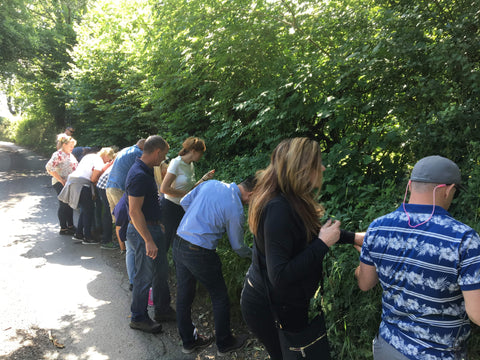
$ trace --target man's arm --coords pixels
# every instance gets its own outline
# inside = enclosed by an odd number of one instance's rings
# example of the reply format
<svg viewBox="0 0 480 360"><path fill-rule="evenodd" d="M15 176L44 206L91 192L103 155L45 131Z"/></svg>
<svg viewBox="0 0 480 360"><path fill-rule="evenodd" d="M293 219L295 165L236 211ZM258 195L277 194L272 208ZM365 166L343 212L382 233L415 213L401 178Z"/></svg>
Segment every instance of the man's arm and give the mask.
<svg viewBox="0 0 480 360"><path fill-rule="evenodd" d="M226 222L226 231L232 248L240 257L245 258L251 257L253 251L249 247L245 245L244 240L244 229L243 231L244 220L243 209L242 212L237 214L234 213L228 214L228 218Z"/></svg>
<svg viewBox="0 0 480 360"><path fill-rule="evenodd" d="M373 288L379 281L375 266L370 265L360 262L360 265L356 268L355 272L355 276L357 279L359 288L363 291L367 291Z"/></svg>
<svg viewBox="0 0 480 360"><path fill-rule="evenodd" d="M471 321L480 326L480 289L475 290L462 291L463 296L465 300L465 305L466 311Z"/></svg>
<svg viewBox="0 0 480 360"><path fill-rule="evenodd" d="M156 246L149 230L148 229L144 215L142 211L143 201L144 203L144 197L138 197L128 196L129 206L129 214L132 222L138 232L141 236L145 242L146 251L146 255L154 259L156 258L158 250L157 246Z"/></svg>

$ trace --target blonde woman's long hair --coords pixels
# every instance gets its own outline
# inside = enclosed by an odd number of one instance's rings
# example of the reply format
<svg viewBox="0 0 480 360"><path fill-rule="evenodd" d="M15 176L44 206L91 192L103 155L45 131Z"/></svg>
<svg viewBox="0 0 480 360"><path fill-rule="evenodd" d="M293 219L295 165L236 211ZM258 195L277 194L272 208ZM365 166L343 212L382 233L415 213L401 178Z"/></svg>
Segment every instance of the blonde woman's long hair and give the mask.
<svg viewBox="0 0 480 360"><path fill-rule="evenodd" d="M259 223L263 210L269 201L279 194L283 194L294 210L300 217L305 225L308 242L312 240L312 234L317 234L320 228L320 218L323 214L324 209L315 199L315 189L321 189L323 178L321 150L318 142L305 138L293 138L284 140L278 144L271 156L271 162L266 169L257 172L257 182L252 195L249 206L249 227L252 233L257 236Z"/></svg>

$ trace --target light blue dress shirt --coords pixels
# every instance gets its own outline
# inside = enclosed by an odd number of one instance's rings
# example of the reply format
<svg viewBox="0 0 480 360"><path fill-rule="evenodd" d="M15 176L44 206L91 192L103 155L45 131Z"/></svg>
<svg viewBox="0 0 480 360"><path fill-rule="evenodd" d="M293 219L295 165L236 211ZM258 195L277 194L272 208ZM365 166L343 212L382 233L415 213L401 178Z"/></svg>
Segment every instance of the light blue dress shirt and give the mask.
<svg viewBox="0 0 480 360"><path fill-rule="evenodd" d="M185 214L177 230L177 235L189 242L203 248L213 250L217 248L219 241L226 231L232 248L240 257L251 257L251 249L245 245L243 240L244 212L240 190L235 183L228 184L215 180L210 180L200 184L182 198L180 204L185 209Z"/></svg>

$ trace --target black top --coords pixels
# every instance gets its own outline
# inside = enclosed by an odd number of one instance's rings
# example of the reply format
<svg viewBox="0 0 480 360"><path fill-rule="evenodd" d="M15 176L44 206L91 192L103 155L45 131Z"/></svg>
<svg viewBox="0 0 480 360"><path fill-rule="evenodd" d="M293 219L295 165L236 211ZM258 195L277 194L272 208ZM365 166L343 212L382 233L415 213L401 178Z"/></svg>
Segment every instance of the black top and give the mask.
<svg viewBox="0 0 480 360"><path fill-rule="evenodd" d="M300 316L306 316L310 300L314 295L320 284L322 277L322 265L323 259L329 247L314 234L311 242L307 244L307 235L305 227L301 219L284 196L278 195L266 204L261 216L253 250L252 264L247 275L250 282L260 295L265 293L261 270L264 274L267 267L271 299L273 304L283 307L288 314L283 314L288 318L294 318ZM353 244L355 233L342 230L339 243L348 243ZM260 256L256 256L258 251Z"/></svg>

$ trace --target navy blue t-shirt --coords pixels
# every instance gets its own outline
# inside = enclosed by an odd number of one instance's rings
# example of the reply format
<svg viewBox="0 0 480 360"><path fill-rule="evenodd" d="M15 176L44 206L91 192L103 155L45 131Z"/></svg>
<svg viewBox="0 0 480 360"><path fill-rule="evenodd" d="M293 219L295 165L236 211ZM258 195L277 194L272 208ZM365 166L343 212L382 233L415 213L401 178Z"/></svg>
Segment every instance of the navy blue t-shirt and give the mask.
<svg viewBox="0 0 480 360"><path fill-rule="evenodd" d="M158 189L155 181L153 169L148 167L140 158L137 158L127 174L126 183L126 192L127 196L138 197L143 197L144 199L142 209L146 222L159 221L161 217L160 212L160 207L158 199Z"/></svg>

